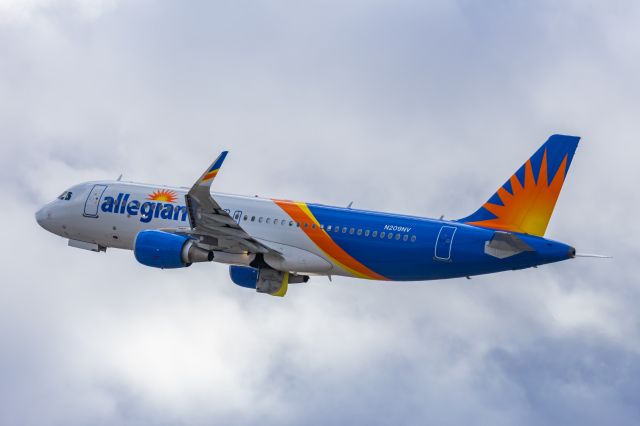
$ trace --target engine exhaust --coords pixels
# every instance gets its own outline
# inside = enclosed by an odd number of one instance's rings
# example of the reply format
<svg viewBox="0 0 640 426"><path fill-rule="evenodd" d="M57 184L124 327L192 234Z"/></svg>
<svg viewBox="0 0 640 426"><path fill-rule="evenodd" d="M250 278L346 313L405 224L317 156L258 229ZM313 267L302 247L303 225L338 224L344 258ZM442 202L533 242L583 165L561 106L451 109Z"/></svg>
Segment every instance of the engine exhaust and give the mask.
<svg viewBox="0 0 640 426"><path fill-rule="evenodd" d="M211 262L214 258L213 251L203 249L199 247L192 241L187 241L184 246L181 253L182 259L184 263L189 264L203 262Z"/></svg>

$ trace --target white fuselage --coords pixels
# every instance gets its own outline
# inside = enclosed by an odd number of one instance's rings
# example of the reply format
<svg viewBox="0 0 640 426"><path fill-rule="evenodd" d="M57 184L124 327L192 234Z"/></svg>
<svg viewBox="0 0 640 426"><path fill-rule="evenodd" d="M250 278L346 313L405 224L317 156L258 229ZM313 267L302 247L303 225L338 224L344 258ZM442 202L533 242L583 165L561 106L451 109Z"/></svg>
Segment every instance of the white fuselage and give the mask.
<svg viewBox="0 0 640 426"><path fill-rule="evenodd" d="M69 189L72 196L67 200L56 200L43 207L36 215L38 221L46 230L71 240L95 244L102 248L109 247L132 250L138 232L149 229L165 229L190 228L184 197L189 189L115 181L101 181L81 184ZM286 213L270 199L214 193L214 197L218 203L246 232L265 245L283 254L284 259L265 258L268 264L277 269L303 273L353 276L350 272L331 261L330 256L325 256ZM231 264L248 264L254 257L245 253L228 254L220 252L214 257L214 261Z"/></svg>

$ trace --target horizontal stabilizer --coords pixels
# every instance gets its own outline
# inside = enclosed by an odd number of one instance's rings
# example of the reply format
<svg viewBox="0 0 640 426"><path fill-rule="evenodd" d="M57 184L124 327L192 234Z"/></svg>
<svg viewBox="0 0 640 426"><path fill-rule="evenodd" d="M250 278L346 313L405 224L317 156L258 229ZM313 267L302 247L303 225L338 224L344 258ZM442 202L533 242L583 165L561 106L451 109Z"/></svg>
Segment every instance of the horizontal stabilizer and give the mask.
<svg viewBox="0 0 640 426"><path fill-rule="evenodd" d="M500 231L496 231L491 240L485 243L485 254L501 259L507 258L523 252L531 252L535 250L516 235L506 232Z"/></svg>

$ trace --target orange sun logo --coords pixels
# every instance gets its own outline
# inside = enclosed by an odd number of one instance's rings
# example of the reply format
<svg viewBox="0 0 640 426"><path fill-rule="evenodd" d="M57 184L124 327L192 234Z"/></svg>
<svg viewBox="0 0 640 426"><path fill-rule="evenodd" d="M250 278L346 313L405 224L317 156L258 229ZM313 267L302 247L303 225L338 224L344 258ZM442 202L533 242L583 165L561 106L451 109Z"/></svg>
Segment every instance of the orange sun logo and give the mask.
<svg viewBox="0 0 640 426"><path fill-rule="evenodd" d="M166 202L172 203L176 202L177 195L175 191L161 189L155 191L147 196L147 200Z"/></svg>
<svg viewBox="0 0 640 426"><path fill-rule="evenodd" d="M497 217L493 219L472 222L468 224L541 236L545 234L548 223L559 195L566 175L568 157L566 154L550 184L548 180L548 174L547 151L545 150L540 167L538 179L536 183L530 159L525 164L524 186L514 174L510 179L512 194L503 187L498 189L497 193L503 205L487 202L482 206Z"/></svg>

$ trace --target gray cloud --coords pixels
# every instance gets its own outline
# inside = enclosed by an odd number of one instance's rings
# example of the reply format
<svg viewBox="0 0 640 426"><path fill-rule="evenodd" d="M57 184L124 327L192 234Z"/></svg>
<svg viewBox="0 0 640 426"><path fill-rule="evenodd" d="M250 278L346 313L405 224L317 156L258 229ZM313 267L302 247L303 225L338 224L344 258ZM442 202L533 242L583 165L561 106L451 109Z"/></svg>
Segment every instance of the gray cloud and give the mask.
<svg viewBox="0 0 640 426"><path fill-rule="evenodd" d="M240 2L59 1L0 2L0 186L5 194L3 262L0 289L0 423L5 424L325 424L330 423L479 424L638 424L639 293L636 266L638 247L636 147L640 45L636 27L639 10L633 2L449 2ZM475 209L554 131L584 136L547 234L583 251L613 254L613 261L577 260L543 268L464 280L408 284L378 284L359 281L314 279L310 285L293 287L285 300L263 297L232 285L223 266L198 265L183 271L153 271L138 265L129 252L113 250L104 256L77 251L37 227L32 216L36 208L75 182L124 175L128 179L188 186L216 152L226 147L232 152L216 184L220 191L300 199L421 215L459 217Z"/></svg>

